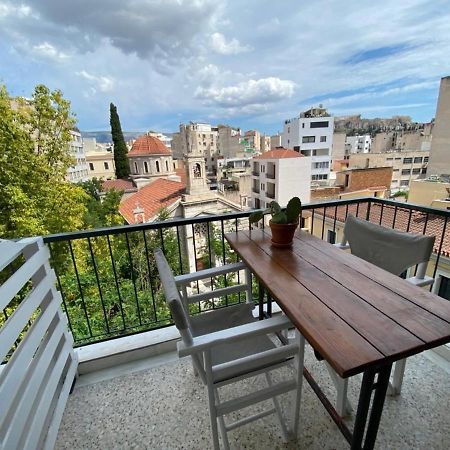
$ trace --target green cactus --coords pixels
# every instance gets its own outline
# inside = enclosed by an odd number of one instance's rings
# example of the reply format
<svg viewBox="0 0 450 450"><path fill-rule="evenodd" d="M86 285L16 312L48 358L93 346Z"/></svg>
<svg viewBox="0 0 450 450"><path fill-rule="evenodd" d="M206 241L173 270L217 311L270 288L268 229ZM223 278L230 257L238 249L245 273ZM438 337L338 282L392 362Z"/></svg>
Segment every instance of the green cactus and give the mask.
<svg viewBox="0 0 450 450"><path fill-rule="evenodd" d="M299 217L301 213L301 200L297 197L293 197L288 203L286 210L282 210L279 204L274 201L270 202L269 207L264 210L260 210L256 211L249 216L249 223L255 223L262 219L264 215L268 214L272 214L272 222L278 224L297 223Z"/></svg>

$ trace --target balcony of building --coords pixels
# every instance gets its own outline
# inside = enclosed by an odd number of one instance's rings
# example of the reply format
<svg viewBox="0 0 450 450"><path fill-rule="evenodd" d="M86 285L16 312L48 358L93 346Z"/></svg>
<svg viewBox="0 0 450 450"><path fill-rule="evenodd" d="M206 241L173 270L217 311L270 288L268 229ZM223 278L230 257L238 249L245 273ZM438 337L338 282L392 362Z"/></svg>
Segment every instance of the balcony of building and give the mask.
<svg viewBox="0 0 450 450"><path fill-rule="evenodd" d="M275 165L276 164L268 162L267 165L266 178L271 179L275 179L275 172L276 170Z"/></svg>
<svg viewBox="0 0 450 450"><path fill-rule="evenodd" d="M224 241L224 233L249 227L246 212L62 234L44 237L44 241L50 252L52 266L56 274L56 285L61 293L62 305L78 362L78 376L73 392L68 398L58 433L52 427L57 449L118 448L211 448L207 398L202 384L194 375L189 360L178 360L175 351L178 335L164 302L152 252L155 247L163 248L176 274L189 273L199 269L237 261L237 256ZM420 448L447 449L450 444L450 430L448 426L448 395L450 388L449 348L445 346L408 359L402 396L387 398L376 448L412 449ZM447 224L450 212L372 198L304 205L302 226L319 238L333 242L340 241L346 216L350 213L382 225L405 231L436 235L436 242L428 273L438 281L449 269L450 241ZM347 444L325 412L309 386L305 384L301 413L300 446L308 449L347 448ZM229 433L232 448L266 449L292 448L283 444L274 417L270 416ZM16 420L21 423L34 423L33 411L37 412L46 399L44 381L41 390L36 389L32 404L19 406L27 409L27 414L20 418L14 415L21 395L19 391L0 425L2 434L8 421ZM327 371L308 347L306 363L331 399L335 394ZM0 370L0 393L9 374L8 366L23 354L17 340L9 351ZM33 375L33 362L39 355L30 354L17 383L28 382ZM198 304L199 310L227 306L243 300L234 294L213 305ZM355 377L350 384L350 400L356 405L360 377ZM9 305L3 309L2 327L18 315ZM192 286L193 290L215 289L212 284ZM260 286L255 282L253 296L258 301ZM30 318L30 330L39 316L44 310ZM445 296L438 283L430 288ZM49 424L43 419L42 441ZM354 417L354 411L347 421L350 426ZM50 370L56 362L48 358ZM13 306L18 309L23 298ZM245 391L248 386L244 383L240 388Z"/></svg>

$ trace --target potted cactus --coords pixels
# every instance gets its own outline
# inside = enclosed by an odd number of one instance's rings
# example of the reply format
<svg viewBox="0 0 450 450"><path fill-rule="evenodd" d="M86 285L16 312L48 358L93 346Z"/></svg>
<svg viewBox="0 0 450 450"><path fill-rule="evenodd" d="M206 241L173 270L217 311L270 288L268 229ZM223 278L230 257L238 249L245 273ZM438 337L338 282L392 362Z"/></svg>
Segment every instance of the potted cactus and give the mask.
<svg viewBox="0 0 450 450"><path fill-rule="evenodd" d="M256 211L249 216L250 223L255 223L262 219L265 214L271 214L272 217L269 223L272 233L272 245L280 247L290 246L292 243L294 234L299 222L299 217L301 213L301 201L297 196L290 199L285 210L282 209L278 203L274 201L270 202L269 207L265 210Z"/></svg>

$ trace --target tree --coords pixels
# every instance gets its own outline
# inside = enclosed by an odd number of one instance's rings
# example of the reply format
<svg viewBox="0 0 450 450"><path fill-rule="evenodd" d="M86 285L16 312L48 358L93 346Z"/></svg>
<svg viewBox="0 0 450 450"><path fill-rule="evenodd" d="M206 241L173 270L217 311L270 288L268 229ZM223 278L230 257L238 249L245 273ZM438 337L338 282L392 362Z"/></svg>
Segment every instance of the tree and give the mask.
<svg viewBox="0 0 450 450"><path fill-rule="evenodd" d="M4 85L0 85L0 212L0 237L11 238L76 230L82 227L87 196L81 188L65 180L67 169L74 163L69 151L70 131L75 126L75 119L70 110L70 103L62 97L62 93L58 90L51 92L43 85L37 85L31 99L11 99Z"/></svg>
<svg viewBox="0 0 450 450"><path fill-rule="evenodd" d="M127 157L127 148L124 139L122 131L119 117L117 112L117 108L112 102L110 105L110 121L112 138L114 146L114 156L116 176L119 179L127 178L129 175L129 167Z"/></svg>

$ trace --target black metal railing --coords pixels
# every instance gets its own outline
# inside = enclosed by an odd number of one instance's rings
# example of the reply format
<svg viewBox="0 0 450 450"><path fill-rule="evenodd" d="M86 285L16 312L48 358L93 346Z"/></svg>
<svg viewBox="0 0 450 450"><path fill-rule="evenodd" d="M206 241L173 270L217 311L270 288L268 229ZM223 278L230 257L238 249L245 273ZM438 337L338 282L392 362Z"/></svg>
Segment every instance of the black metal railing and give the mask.
<svg viewBox="0 0 450 450"><path fill-rule="evenodd" d="M259 194L260 193L260 189L255 187L253 187L252 190L253 192Z"/></svg>
<svg viewBox="0 0 450 450"><path fill-rule="evenodd" d="M270 198L275 199L275 193L273 192L266 192L266 197Z"/></svg>
<svg viewBox="0 0 450 450"><path fill-rule="evenodd" d="M237 213L182 219L173 219L160 222L115 227L45 236L44 240L49 246L60 292L70 328L77 346L164 327L172 324L160 287L159 277L153 257L153 249L159 246L163 249L175 274L180 274L237 261L238 257L227 244L224 233L249 228L248 217L251 211ZM303 226L319 238L334 242L340 239L344 222L349 213L388 227L417 233L432 234L436 236L433 273L435 277L441 255L449 256L450 240L447 225L450 212L376 198L360 198L348 200L338 200L304 205ZM245 300L243 294L233 294L216 303L198 304L195 312L211 308L224 307ZM220 288L240 281L239 274L233 279L225 276L209 281L208 289ZM254 282L254 298L258 298L258 284ZM205 286L198 284L191 289L199 291Z"/></svg>
<svg viewBox="0 0 450 450"><path fill-rule="evenodd" d="M271 173L267 172L266 174L266 178L271 179L275 179L275 173Z"/></svg>

